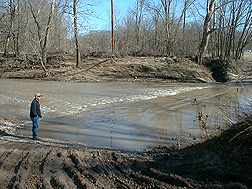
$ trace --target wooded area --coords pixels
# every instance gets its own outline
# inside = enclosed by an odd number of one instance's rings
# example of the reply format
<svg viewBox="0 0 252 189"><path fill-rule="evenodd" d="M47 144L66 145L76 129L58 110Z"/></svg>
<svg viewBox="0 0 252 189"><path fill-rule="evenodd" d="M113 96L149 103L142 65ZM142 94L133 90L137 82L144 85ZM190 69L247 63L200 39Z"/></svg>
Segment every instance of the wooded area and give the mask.
<svg viewBox="0 0 252 189"><path fill-rule="evenodd" d="M134 4L129 8L126 16L120 19L115 16L115 55L157 56L188 56L193 57L197 60L199 64L203 64L203 58L206 57L223 60L234 59L240 59L244 50L251 48L252 40L251 18L252 10L252 0L207 0L203 1L193 0L136 0ZM84 28L83 24L87 25L92 24L87 21L90 17L99 17L93 8L94 2L70 0L0 0L0 23L1 35L0 39L1 43L0 50L5 55L12 54L16 56L29 53L36 54L41 65L47 76L46 63L46 57L49 52L65 52L76 55L76 67L79 66L81 57L94 52L100 52L112 55L111 50L111 31L107 30L93 30L84 35L80 28ZM99 5L95 8L99 9Z"/></svg>

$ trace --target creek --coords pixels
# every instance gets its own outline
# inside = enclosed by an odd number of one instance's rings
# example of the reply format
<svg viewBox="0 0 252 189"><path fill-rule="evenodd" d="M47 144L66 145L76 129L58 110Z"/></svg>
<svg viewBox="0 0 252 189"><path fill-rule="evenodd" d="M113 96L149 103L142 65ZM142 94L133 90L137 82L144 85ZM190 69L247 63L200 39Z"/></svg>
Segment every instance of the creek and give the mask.
<svg viewBox="0 0 252 189"><path fill-rule="evenodd" d="M222 129L227 129L230 124L235 123L244 112L251 114L252 92L251 86L231 86L219 84L177 83L122 83L118 82L114 83L81 83L50 81L25 80L0 79L0 116L5 117L18 118L24 122L25 127L18 130L18 134L31 138L31 122L29 118L29 109L35 93L39 92L44 95L41 100L41 108L43 116L39 124L39 137L49 138L79 142L95 147L105 147L129 151L140 150L161 145L178 145L185 146L193 143L202 141L209 137L220 133Z"/></svg>

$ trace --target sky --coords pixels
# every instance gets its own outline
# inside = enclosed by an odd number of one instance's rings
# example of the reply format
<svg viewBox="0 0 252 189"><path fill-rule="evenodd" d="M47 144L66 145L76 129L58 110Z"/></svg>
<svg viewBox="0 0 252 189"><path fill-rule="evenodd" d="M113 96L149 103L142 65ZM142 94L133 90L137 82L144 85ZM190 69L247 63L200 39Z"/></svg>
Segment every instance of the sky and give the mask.
<svg viewBox="0 0 252 189"><path fill-rule="evenodd" d="M90 23L94 26L90 29L93 30L95 30L110 29L111 19L111 0L100 0L101 3L97 6L96 5L95 9L100 18L98 19L93 18L91 22ZM114 15L116 20L116 17L123 17L126 15L128 8L133 6L136 1L137 0L113 0L114 4Z"/></svg>
<svg viewBox="0 0 252 189"><path fill-rule="evenodd" d="M96 13L99 18L88 18L90 19L88 25L88 31L86 30L84 33L88 32L94 30L92 31L103 30L110 30L111 28L111 0L95 0L101 2L95 6L94 5L94 9ZM120 20L125 17L128 10L130 8L134 7L135 3L136 5L137 0L113 0L114 4L114 10L115 28L117 23L118 22L115 21ZM207 0L197 0L195 2L204 2ZM180 5L179 3L177 6Z"/></svg>

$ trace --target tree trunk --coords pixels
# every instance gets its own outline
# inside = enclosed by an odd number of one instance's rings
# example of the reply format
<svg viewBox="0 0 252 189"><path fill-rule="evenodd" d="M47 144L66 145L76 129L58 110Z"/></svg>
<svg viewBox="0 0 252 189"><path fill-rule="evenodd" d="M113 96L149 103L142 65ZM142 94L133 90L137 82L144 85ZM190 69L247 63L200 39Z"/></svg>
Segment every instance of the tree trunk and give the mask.
<svg viewBox="0 0 252 189"><path fill-rule="evenodd" d="M161 0L162 5L164 9L165 17L165 44L166 54L169 55L170 55L170 8L172 0Z"/></svg>
<svg viewBox="0 0 252 189"><path fill-rule="evenodd" d="M7 37L5 43L4 55L8 55L9 54L8 49L9 49L10 39L12 35L13 31L14 20L15 18L16 5L14 1L10 0L8 0L9 12L10 16L10 20L9 24L10 24Z"/></svg>
<svg viewBox="0 0 252 189"><path fill-rule="evenodd" d="M207 12L204 23L203 30L202 39L199 48L199 64L202 64L203 62L203 58L205 55L206 50L208 45L209 40L210 28L210 24L211 18L215 10L215 6L216 0L207 0Z"/></svg>
<svg viewBox="0 0 252 189"><path fill-rule="evenodd" d="M78 32L77 17L77 0L74 0L73 10L74 14L74 35L75 39L76 53L76 67L79 67L80 61L80 54L79 47Z"/></svg>
<svg viewBox="0 0 252 189"><path fill-rule="evenodd" d="M40 63L44 72L45 72L45 77L48 77L49 74L48 71L45 66L45 56L42 55L40 58Z"/></svg>
<svg viewBox="0 0 252 189"><path fill-rule="evenodd" d="M47 45L49 33L51 23L54 12L55 4L55 0L51 0L51 7L50 12L48 18L47 24L45 29L44 38L41 30L41 26L37 19L37 16L33 10L31 2L29 0L29 3L33 17L37 27L37 32L39 40L40 50L39 56L40 58L40 63L42 67L43 71L44 70L46 78L49 74L49 73L45 66L46 64L46 59Z"/></svg>
<svg viewBox="0 0 252 189"><path fill-rule="evenodd" d="M115 43L114 28L114 5L113 0L111 0L111 32L112 30L111 36L112 34L111 38L112 40L111 39L112 54L114 57L115 53Z"/></svg>
<svg viewBox="0 0 252 189"><path fill-rule="evenodd" d="M251 23L252 11L249 11L247 15L243 29L238 42L237 45L235 56L236 61L237 60L241 58L243 50L248 43L251 42L252 36L252 32L248 30L250 26L249 25L250 21Z"/></svg>
<svg viewBox="0 0 252 189"><path fill-rule="evenodd" d="M4 56L7 56L9 53L8 49L9 49L10 36L9 33L6 39L5 44Z"/></svg>
<svg viewBox="0 0 252 189"><path fill-rule="evenodd" d="M17 22L17 27L16 32L14 32L13 36L14 48L14 52L15 56L19 56L20 55L19 42L20 38L21 24L20 8L20 0L17 0L17 14L16 18Z"/></svg>

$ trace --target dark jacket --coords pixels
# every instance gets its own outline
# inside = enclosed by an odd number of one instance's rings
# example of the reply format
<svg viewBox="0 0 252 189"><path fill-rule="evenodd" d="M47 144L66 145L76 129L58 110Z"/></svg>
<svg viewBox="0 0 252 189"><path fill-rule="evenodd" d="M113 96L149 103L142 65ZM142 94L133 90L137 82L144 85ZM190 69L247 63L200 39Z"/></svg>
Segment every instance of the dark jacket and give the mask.
<svg viewBox="0 0 252 189"><path fill-rule="evenodd" d="M30 117L31 119L38 116L41 117L42 117L41 113L40 106L39 102L35 99L34 99L31 104L30 111Z"/></svg>

